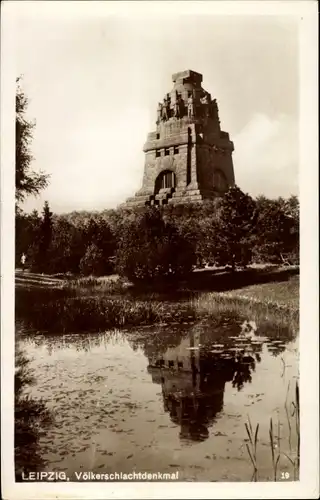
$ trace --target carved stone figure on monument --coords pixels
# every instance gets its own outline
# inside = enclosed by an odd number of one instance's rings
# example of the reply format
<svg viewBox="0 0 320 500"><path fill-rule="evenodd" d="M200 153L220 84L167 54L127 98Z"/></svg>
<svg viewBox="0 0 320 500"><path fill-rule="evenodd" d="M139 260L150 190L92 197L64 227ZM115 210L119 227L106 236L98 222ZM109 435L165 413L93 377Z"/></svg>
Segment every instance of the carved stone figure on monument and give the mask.
<svg viewBox="0 0 320 500"><path fill-rule="evenodd" d="M159 102L158 104L157 113L157 123L160 123L162 116L162 103Z"/></svg>
<svg viewBox="0 0 320 500"><path fill-rule="evenodd" d="M208 98L208 94L204 94L201 98L200 100L202 104L207 104L209 103Z"/></svg>
<svg viewBox="0 0 320 500"><path fill-rule="evenodd" d="M182 99L181 95L177 96L179 97L178 104L179 102L179 110L180 118L182 118L185 114L186 113L184 100Z"/></svg>
<svg viewBox="0 0 320 500"><path fill-rule="evenodd" d="M170 118L172 114L171 107L171 99L169 95L168 94L167 101L167 105L166 103L167 109L167 113L168 119Z"/></svg>
<svg viewBox="0 0 320 500"><path fill-rule="evenodd" d="M188 118L190 118L190 119L194 118L194 99L192 94L191 94L188 99Z"/></svg>
<svg viewBox="0 0 320 500"><path fill-rule="evenodd" d="M165 98L164 97L162 108L162 119L163 121L167 121L168 119L168 100Z"/></svg>
<svg viewBox="0 0 320 500"><path fill-rule="evenodd" d="M169 119L171 115L170 103L170 99L167 97L163 99L162 114L162 120L165 121L169 120Z"/></svg>
<svg viewBox="0 0 320 500"><path fill-rule="evenodd" d="M178 93L176 91L176 96L174 104L174 117L179 118L181 117L181 108L180 97Z"/></svg>
<svg viewBox="0 0 320 500"><path fill-rule="evenodd" d="M218 107L216 99L214 99L211 101L210 108L210 116L214 119L218 121L220 124L218 109Z"/></svg>
<svg viewBox="0 0 320 500"><path fill-rule="evenodd" d="M207 117L210 115L210 111L209 107L210 105L209 94L207 93L205 93L201 99L202 109L203 113L203 116Z"/></svg>

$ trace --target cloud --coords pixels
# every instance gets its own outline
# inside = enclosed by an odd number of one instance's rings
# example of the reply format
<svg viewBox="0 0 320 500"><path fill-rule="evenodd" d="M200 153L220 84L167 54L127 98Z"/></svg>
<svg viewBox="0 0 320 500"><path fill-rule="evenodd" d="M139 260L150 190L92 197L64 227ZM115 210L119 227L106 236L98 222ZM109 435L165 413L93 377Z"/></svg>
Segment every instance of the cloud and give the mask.
<svg viewBox="0 0 320 500"><path fill-rule="evenodd" d="M272 119L263 114L255 114L245 127L233 139L235 148L234 157L234 164L236 183L245 191L254 196L261 194L269 197L288 196L292 194L298 194L298 142L299 138L297 121L287 115L281 115L276 119Z"/></svg>

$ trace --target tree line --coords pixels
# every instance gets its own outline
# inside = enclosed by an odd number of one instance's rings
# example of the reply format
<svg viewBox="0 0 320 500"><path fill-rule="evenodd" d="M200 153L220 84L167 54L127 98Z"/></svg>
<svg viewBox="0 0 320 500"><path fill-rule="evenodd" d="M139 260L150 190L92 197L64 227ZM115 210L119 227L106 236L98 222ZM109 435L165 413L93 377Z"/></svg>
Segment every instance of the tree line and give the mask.
<svg viewBox="0 0 320 500"><path fill-rule="evenodd" d="M133 280L142 280L185 275L195 267L210 265L228 266L233 271L239 267L244 267L253 262L284 263L295 264L299 263L299 200L294 196L272 200L261 196L255 199L244 193L237 187L231 187L223 197L200 205L149 207L132 210L121 208L117 210L108 210L90 215L79 213L63 215L53 214L46 201L41 214L36 211L29 214L16 210L16 256L18 265L22 253L26 254L28 267L34 272L55 273L68 273L99 276L116 272Z"/></svg>

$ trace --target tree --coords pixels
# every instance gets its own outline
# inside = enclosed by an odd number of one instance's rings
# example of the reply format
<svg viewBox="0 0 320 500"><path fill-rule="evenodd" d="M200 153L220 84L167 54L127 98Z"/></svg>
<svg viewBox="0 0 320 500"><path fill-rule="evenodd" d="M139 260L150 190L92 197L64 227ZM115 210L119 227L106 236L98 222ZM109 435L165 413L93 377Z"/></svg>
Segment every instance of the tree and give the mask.
<svg viewBox="0 0 320 500"><path fill-rule="evenodd" d="M300 204L299 201L298 197L295 195L291 195L286 201L285 199L284 207L285 213L288 217L292 218L295 222L295 224L299 225Z"/></svg>
<svg viewBox="0 0 320 500"><path fill-rule="evenodd" d="M15 227L16 239L16 243L15 247L16 253L16 262L20 264L20 258L23 253L27 255L27 265L32 268L34 267L39 247L39 241L41 222L41 218L36 210L29 214L24 213L20 208L16 206L16 223Z"/></svg>
<svg viewBox="0 0 320 500"><path fill-rule="evenodd" d="M47 201L45 201L43 210L42 214L42 218L39 230L39 235L38 250L36 258L36 267L39 271L44 272L50 270L50 248L52 240L53 226L52 216L53 214L50 210L49 205Z"/></svg>
<svg viewBox="0 0 320 500"><path fill-rule="evenodd" d="M164 278L174 277L176 278L185 275L190 272L195 261L195 257L193 249L189 242L179 234L176 227L171 223L164 220L160 211L156 208L148 208L133 214L127 218L123 224L121 233L119 237L118 246L116 256L116 266L119 273L134 281L158 280Z"/></svg>
<svg viewBox="0 0 320 500"><path fill-rule="evenodd" d="M90 265L87 263L93 261L94 274L98 274L102 275L109 274L113 271L113 265L110 258L114 257L116 244L115 238L107 221L100 216L95 219L91 218L83 230L83 238L86 249L86 253L81 265L82 272L86 274L90 273Z"/></svg>
<svg viewBox="0 0 320 500"><path fill-rule="evenodd" d="M256 199L258 216L256 223L256 240L254 248L255 255L258 260L278 263L285 262L289 259L294 261L298 260L299 252L299 202L297 197L293 196L286 200L282 198L275 199L268 199L263 196L261 196Z"/></svg>
<svg viewBox="0 0 320 500"><path fill-rule="evenodd" d="M205 263L214 261L214 251L216 247L217 227L217 219L218 199L213 200L207 200L201 204L197 203L182 205L166 205L162 207L164 220L169 222L175 226L180 236L184 238L194 250L197 266L203 267Z"/></svg>
<svg viewBox="0 0 320 500"><path fill-rule="evenodd" d="M17 86L16 93L16 203L22 202L28 195L38 195L40 191L46 187L48 183L48 176L42 172L37 173L31 169L32 160L34 159L30 149L30 145L32 141L35 123L30 121L26 118L26 114L28 103L28 99L25 94L20 85L21 78L20 77L16 79Z"/></svg>
<svg viewBox="0 0 320 500"><path fill-rule="evenodd" d="M257 218L256 203L249 195L242 192L241 189L236 186L230 188L221 199L219 206L217 215L216 230L217 237L215 241L215 258L216 262L222 265L230 265L234 272L236 265L246 266L250 261L253 243L255 223Z"/></svg>
<svg viewBox="0 0 320 500"><path fill-rule="evenodd" d="M55 218L53 225L52 238L50 248L50 271L56 273L67 273L65 272L79 273L79 268L80 260L84 254L86 248L82 236L81 228L77 227L69 222L65 217L60 216Z"/></svg>
<svg viewBox="0 0 320 500"><path fill-rule="evenodd" d="M85 254L82 258L80 262L80 271L85 275L102 276L104 272L103 251L95 244L93 243L87 247Z"/></svg>

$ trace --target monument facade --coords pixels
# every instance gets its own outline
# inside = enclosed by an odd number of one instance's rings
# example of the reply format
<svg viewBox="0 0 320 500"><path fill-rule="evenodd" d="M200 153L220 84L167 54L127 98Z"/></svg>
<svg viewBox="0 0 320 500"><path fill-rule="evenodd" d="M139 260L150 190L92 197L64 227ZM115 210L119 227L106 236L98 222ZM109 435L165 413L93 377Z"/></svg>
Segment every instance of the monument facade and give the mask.
<svg viewBox="0 0 320 500"><path fill-rule="evenodd" d="M142 186L135 196L128 199L126 203L128 207L199 202L220 196L231 186L235 184L232 154L234 148L227 132L221 131L218 107L216 99L212 99L210 94L202 88L202 74L189 70L173 74L172 79L174 84L173 88L158 105L157 111L156 130L148 134L147 141L144 146L145 162Z"/></svg>

